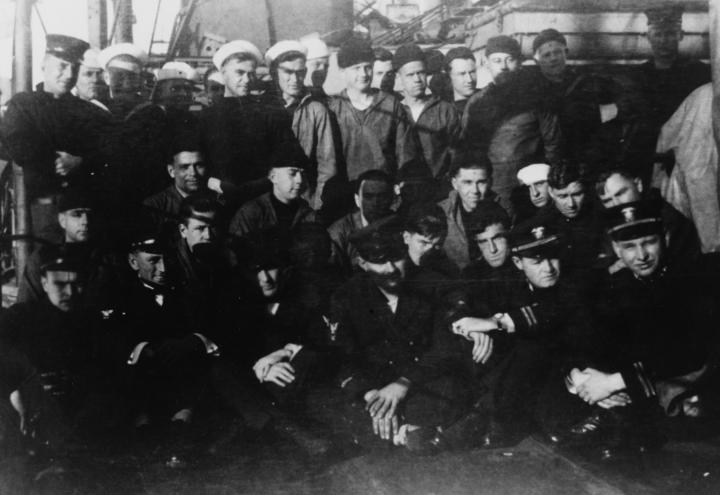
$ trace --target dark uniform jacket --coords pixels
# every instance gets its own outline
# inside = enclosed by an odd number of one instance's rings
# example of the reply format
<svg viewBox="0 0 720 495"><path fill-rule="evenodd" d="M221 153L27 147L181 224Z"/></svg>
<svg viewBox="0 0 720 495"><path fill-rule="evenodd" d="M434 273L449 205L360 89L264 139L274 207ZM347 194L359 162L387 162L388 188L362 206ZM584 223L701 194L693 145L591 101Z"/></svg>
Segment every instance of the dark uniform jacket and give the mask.
<svg viewBox="0 0 720 495"><path fill-rule="evenodd" d="M335 221L328 229L329 234L332 242L332 252L333 264L340 266L349 274L357 263L357 250L350 241L350 235L363 227L362 220L362 215L360 211L356 210Z"/></svg>
<svg viewBox="0 0 720 495"><path fill-rule="evenodd" d="M235 188L241 188L233 202L238 205L266 191L268 187L267 177L268 163L272 150L296 139L292 130L290 117L282 106L259 101L254 97L225 97L220 103L204 109L200 115L201 136L211 170L210 175L228 183ZM224 193L227 186L222 185Z"/></svg>
<svg viewBox="0 0 720 495"><path fill-rule="evenodd" d="M337 118L347 177L351 181L367 170L378 169L385 171L393 178L406 163L421 157L421 149L416 135L412 128L406 112L397 98L381 91L373 90L373 103L366 109L361 111L354 108L345 89L341 94L332 98L329 106Z"/></svg>
<svg viewBox="0 0 720 495"><path fill-rule="evenodd" d="M361 400L366 391L383 386L403 376L415 384L424 382L424 369L419 365L424 353L431 348L438 316L433 303L419 294L404 290L400 293L396 313L392 312L385 297L366 273L361 273L354 276L333 295L327 327L330 340L338 346L342 355L342 364L336 380L350 398Z"/></svg>
<svg viewBox="0 0 720 495"><path fill-rule="evenodd" d="M29 200L58 193L64 184L70 182L98 186L94 180L104 173L104 166L111 161L115 149L116 133L115 122L109 114L95 105L68 94L55 99L52 94L41 91L18 93L8 103L7 111L0 125L0 136L13 161L23 168ZM58 176L55 172L55 161L58 150L82 157L83 162L78 170L65 177Z"/></svg>
<svg viewBox="0 0 720 495"><path fill-rule="evenodd" d="M665 266L649 279L639 279L629 270L622 270L606 278L601 295L598 299L598 319L604 322L603 332L594 343L594 358L599 369L608 372L620 372L631 396L649 398L656 395L654 384L656 380L684 375L700 369L706 364L708 352L709 334L714 327L714 302L707 283L708 277L696 271L675 271Z"/></svg>
<svg viewBox="0 0 720 495"><path fill-rule="evenodd" d="M426 102L416 122L414 121L409 107L404 104L411 126L418 137L423 155L426 163L429 167L433 177L442 179L449 171L452 148L456 146L460 131L460 115L453 105L435 96L431 96Z"/></svg>
<svg viewBox="0 0 720 495"><path fill-rule="evenodd" d="M539 96L549 101L550 109L559 117L562 134L570 157L592 165L600 163L609 159L619 161L628 160L636 150L634 137L639 134L637 126L641 125L641 118L646 111L646 104L642 94L628 77L623 77L618 74L613 75L582 72L571 67L567 67L560 82L551 81L544 77L538 68L532 67L527 70L527 76L534 79L532 87L539 92ZM612 103L618 107L618 114L613 120L602 123L599 105Z"/></svg>
<svg viewBox="0 0 720 495"><path fill-rule="evenodd" d="M147 207L153 220L158 226L167 222L171 222L177 225L177 220L180 210L180 206L183 198L175 185L171 185L159 192L148 197L143 201L143 205Z"/></svg>
<svg viewBox="0 0 720 495"><path fill-rule="evenodd" d="M274 226L278 224L278 217L273 203L272 192L268 192L244 204L237 212L232 219L228 231L230 235L241 236L251 232L262 230ZM296 201L297 210L289 227L291 228L301 223L312 222L316 220L316 214L303 198L298 198Z"/></svg>
<svg viewBox="0 0 720 495"><path fill-rule="evenodd" d="M90 383L100 378L98 374L99 342L97 319L87 312L61 312L45 298L38 301L16 304L0 315L0 371L0 387L4 398L35 374L55 374L58 379L64 375L65 384L79 391L86 390Z"/></svg>

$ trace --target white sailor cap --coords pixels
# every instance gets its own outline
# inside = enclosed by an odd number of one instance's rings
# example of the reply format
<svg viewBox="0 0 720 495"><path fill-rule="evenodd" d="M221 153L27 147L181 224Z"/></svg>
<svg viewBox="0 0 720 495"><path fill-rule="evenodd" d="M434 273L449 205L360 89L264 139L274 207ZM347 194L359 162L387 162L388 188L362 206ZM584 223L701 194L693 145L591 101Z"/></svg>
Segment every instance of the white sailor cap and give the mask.
<svg viewBox="0 0 720 495"><path fill-rule="evenodd" d="M182 79L195 83L198 79L198 75L196 70L187 63L175 61L169 61L163 65L157 74L157 81L172 79Z"/></svg>
<svg viewBox="0 0 720 495"><path fill-rule="evenodd" d="M217 50L213 56L213 63L217 69L221 69L225 61L232 55L240 53L244 53L253 57L256 61L258 65L262 64L264 60L262 55L258 48L255 45L248 41L242 40L234 40L223 45Z"/></svg>
<svg viewBox="0 0 720 495"><path fill-rule="evenodd" d="M517 178L525 185L528 186L534 183L547 180L550 168L549 164L539 163L534 163L526 166L520 169L517 174Z"/></svg>
<svg viewBox="0 0 720 495"><path fill-rule="evenodd" d="M317 38L306 38L299 41L306 47L307 51L306 56L308 60L320 58L325 57L329 57L330 53L328 48L326 44L321 39Z"/></svg>
<svg viewBox="0 0 720 495"><path fill-rule="evenodd" d="M266 52L265 57L268 66L281 55L290 52L297 52L301 53L305 56L307 56L308 51L307 47L298 41L292 40L282 40L274 45Z"/></svg>
<svg viewBox="0 0 720 495"><path fill-rule="evenodd" d="M114 58L121 55L128 55L138 60L143 65L147 64L148 58L147 53L139 47L131 43L119 43L107 47L100 52L98 56L98 60L101 66L106 69L110 61Z"/></svg>
<svg viewBox="0 0 720 495"><path fill-rule="evenodd" d="M100 51L94 48L90 48L85 51L81 60L81 65L84 67L96 69L102 69L103 67L100 62L99 57Z"/></svg>

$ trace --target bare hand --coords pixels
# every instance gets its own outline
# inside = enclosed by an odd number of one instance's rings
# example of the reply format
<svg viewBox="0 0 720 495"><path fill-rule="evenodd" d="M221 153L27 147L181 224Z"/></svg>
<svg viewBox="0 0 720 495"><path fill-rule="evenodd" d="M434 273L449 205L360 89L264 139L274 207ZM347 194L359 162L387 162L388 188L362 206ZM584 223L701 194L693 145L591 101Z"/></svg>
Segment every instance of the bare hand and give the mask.
<svg viewBox="0 0 720 495"><path fill-rule="evenodd" d="M295 377L294 375L295 371L291 364L286 362L280 362L271 366L264 380L274 383L281 387L284 387L294 381Z"/></svg>
<svg viewBox="0 0 720 495"><path fill-rule="evenodd" d="M57 157L55 160L55 173L60 176L66 176L78 168L82 163L82 157L72 155L66 152L62 151L56 151Z"/></svg>
<svg viewBox="0 0 720 495"><path fill-rule="evenodd" d="M372 417L373 429L374 434L379 436L384 440L392 440L399 430L399 422L397 416L393 416L389 418L381 417Z"/></svg>
<svg viewBox="0 0 720 495"><path fill-rule="evenodd" d="M618 374L607 374L592 368L586 368L581 372L590 376L584 382L577 386L578 395L586 402L592 405L606 398L625 387L622 377Z"/></svg>
<svg viewBox="0 0 720 495"><path fill-rule="evenodd" d="M374 418L381 418L390 419L395 415L397 407L402 399L406 397L409 387L407 380L401 378L397 381L391 383L381 389L367 402L366 407L370 414Z"/></svg>
<svg viewBox="0 0 720 495"><path fill-rule="evenodd" d="M280 349L258 360L253 366L253 371L255 372L256 376L260 382L264 381L272 365L281 362L287 355L287 351Z"/></svg>
<svg viewBox="0 0 720 495"><path fill-rule="evenodd" d="M632 403L630 396L625 392L620 392L609 396L609 397L598 402L597 405L605 409L609 409L615 407L623 407L628 405Z"/></svg>
<svg viewBox="0 0 720 495"><path fill-rule="evenodd" d="M498 326L502 329L509 333L514 333L516 328L514 321L512 319L508 313L496 313L493 317L496 321Z"/></svg>
<svg viewBox="0 0 720 495"><path fill-rule="evenodd" d="M479 332L472 332L469 336L473 341L474 343L472 351L472 357L474 362L484 364L488 361L491 356L493 349L493 339L485 333Z"/></svg>
<svg viewBox="0 0 720 495"><path fill-rule="evenodd" d="M470 339L469 334L472 332L486 332L498 330L498 322L493 318L485 318L465 317L455 321L452 325L452 332Z"/></svg>

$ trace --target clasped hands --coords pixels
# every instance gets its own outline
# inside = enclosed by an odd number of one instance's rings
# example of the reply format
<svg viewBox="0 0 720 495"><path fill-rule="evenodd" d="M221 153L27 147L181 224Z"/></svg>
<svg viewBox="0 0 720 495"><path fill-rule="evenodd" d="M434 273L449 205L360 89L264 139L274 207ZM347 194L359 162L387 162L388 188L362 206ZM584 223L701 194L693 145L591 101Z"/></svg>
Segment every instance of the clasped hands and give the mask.
<svg viewBox="0 0 720 495"><path fill-rule="evenodd" d="M569 392L577 395L588 404L597 405L606 409L617 407L626 406L632 402L630 396L624 391L626 385L620 373L605 373L593 368L586 368L582 371L575 367L565 378L565 384Z"/></svg>
<svg viewBox="0 0 720 495"><path fill-rule="evenodd" d="M292 351L284 348L276 351L258 360L252 368L260 382L271 382L276 384L281 387L288 385L295 380L295 371L292 365L288 361L292 355Z"/></svg>
<svg viewBox="0 0 720 495"><path fill-rule="evenodd" d="M392 440L399 430L399 422L397 414L397 409L400 403L407 395L409 389L410 383L406 378L402 377L397 380L380 389L373 389L365 393L364 398L366 404L365 409L370 415L372 419L373 429L374 434L379 436L384 440Z"/></svg>

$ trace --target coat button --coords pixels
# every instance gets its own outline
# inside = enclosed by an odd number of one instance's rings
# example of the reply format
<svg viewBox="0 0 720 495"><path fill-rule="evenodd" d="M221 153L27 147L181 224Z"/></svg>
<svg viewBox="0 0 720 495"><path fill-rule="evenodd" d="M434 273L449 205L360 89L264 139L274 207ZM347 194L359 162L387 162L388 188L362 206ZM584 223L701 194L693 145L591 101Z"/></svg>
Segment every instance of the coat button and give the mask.
<svg viewBox="0 0 720 495"><path fill-rule="evenodd" d="M389 360L388 363L389 365L393 365L394 364L392 360Z"/></svg>
<svg viewBox="0 0 720 495"><path fill-rule="evenodd" d="M419 362L419 357L415 357L414 360L415 362Z"/></svg>

